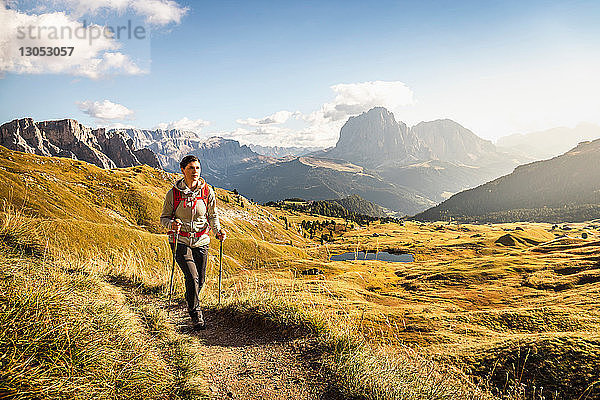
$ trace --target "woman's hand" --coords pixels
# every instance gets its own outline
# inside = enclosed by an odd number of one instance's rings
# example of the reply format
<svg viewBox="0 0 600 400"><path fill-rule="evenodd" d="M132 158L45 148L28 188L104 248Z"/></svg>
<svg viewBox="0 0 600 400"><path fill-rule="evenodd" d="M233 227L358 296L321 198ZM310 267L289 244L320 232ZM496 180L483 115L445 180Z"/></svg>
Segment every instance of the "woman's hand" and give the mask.
<svg viewBox="0 0 600 400"><path fill-rule="evenodd" d="M226 238L226 233L224 229L221 229L220 231L216 233L216 238L221 241L224 241Z"/></svg>
<svg viewBox="0 0 600 400"><path fill-rule="evenodd" d="M176 219L171 222L171 230L174 231L179 231L182 224L182 222L180 219Z"/></svg>

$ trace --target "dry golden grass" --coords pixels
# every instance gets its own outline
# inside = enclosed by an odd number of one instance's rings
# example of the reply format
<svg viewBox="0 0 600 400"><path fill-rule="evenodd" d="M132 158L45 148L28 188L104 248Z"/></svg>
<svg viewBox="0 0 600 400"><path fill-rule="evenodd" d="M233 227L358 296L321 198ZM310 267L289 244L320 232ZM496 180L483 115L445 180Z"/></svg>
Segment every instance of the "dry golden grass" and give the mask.
<svg viewBox="0 0 600 400"><path fill-rule="evenodd" d="M201 396L206 392L202 382L198 382L202 372L199 357L188 337L178 334L163 312L150 304L137 304L126 296L127 292L107 282L105 272L98 273L75 258L44 241L44 233L37 221L6 206L0 214L0 347L0 397L4 399L181 399ZM116 265L107 263L110 273L114 272Z"/></svg>
<svg viewBox="0 0 600 400"><path fill-rule="evenodd" d="M398 399L494 399L487 387L474 384L460 369L444 366L423 356L417 351L406 346L399 346L390 342L384 345L373 345L361 334L362 328L360 319L352 313L352 307L344 304L331 292L329 283L318 280L300 280L275 271L248 271L227 279L222 306L217 306L215 282L210 282L202 300L228 313L242 325L254 324L275 328L285 333L294 332L316 335L319 340L319 349L334 374L343 393L350 398L379 399L383 400Z"/></svg>
<svg viewBox="0 0 600 400"><path fill-rule="evenodd" d="M410 398L484 398L489 395L475 386L455 367L479 378L479 388L491 385L505 398L598 399L600 307L600 263L597 224L562 224L556 230L545 224L461 225L442 223L375 224L348 232L323 246L302 237L297 226L303 219L332 220L255 205L245 200L243 208L231 193L217 188L222 222L230 234L225 244L223 305L239 316L267 321L294 329L309 327L323 338L323 349L352 393L380 399ZM143 167L106 172L82 163L25 155L0 149L0 175L3 179L0 189L8 204L28 215L4 216L21 221L22 231L2 236L6 244L28 256L47 258L57 265L102 282L123 281L162 296L166 291L171 265L170 253L160 227L154 225L168 185L156 171ZM357 250L412 252L415 256L414 263L391 263L375 261L328 262L328 255ZM203 292L206 306L217 306L218 246L212 243L208 282ZM136 314L167 338L168 324L160 311L138 307ZM176 274L176 296L181 297L183 289L181 273ZM101 205L93 199L111 184ZM315 276L300 273L314 267L324 272ZM38 228L37 240L26 233ZM288 218L289 230L279 217Z"/></svg>
<svg viewBox="0 0 600 400"><path fill-rule="evenodd" d="M150 344L144 329L137 322L118 292L113 291L101 281L91 277L67 274L37 260L10 257L2 253L0 265L2 276L0 299L2 306L0 348L5 349L0 364L2 386L0 391L13 398L131 398L164 398L174 391L174 375L167 364Z"/></svg>
<svg viewBox="0 0 600 400"><path fill-rule="evenodd" d="M345 286L352 281L357 287L353 291L357 294L363 289L364 324L372 328L368 335L373 341L389 336L396 342L410 345L439 360L450 361L469 372L490 379L497 388L526 384L529 395L534 392L552 398L558 393L561 398L598 398L597 383L600 369L599 312L600 268L598 228L597 224L569 224L554 229L546 224L460 225L406 223L403 227L393 224L372 226L368 230L350 233L330 247L334 253L354 249L358 240L360 249L395 249L416 254L414 263L393 263L352 261L343 263L346 271L340 271L339 263L324 264L325 276L343 280ZM512 235L511 245L504 245L500 239L506 235ZM360 280L343 277L360 272ZM581 239L584 232L588 235L587 239Z"/></svg>

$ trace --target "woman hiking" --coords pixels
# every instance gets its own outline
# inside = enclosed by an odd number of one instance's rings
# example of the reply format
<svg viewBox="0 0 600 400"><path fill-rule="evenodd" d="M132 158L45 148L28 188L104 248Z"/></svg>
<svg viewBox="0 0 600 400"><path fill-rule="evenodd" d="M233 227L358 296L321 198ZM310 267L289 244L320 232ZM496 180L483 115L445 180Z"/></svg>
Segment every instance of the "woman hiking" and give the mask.
<svg viewBox="0 0 600 400"><path fill-rule="evenodd" d="M205 281L206 270L210 240L209 233L211 229L215 232L217 239L223 241L226 236L225 232L220 226L216 205L216 195L210 186L200 177L201 167L199 160L196 156L188 155L181 160L180 167L183 176L166 195L160 220L161 224L169 229L171 247L172 251L175 247L174 242L177 237L177 242L175 258L185 277L185 296L189 313L194 329L198 330L207 328L200 307L199 295Z"/></svg>

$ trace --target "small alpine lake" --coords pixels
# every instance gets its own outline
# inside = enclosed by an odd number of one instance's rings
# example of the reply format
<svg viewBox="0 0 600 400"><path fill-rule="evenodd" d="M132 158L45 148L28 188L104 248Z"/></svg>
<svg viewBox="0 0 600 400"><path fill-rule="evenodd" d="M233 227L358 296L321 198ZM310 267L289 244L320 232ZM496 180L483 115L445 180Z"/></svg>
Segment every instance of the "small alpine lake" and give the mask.
<svg viewBox="0 0 600 400"><path fill-rule="evenodd" d="M358 252L348 252L336 255L332 255L330 258L330 261L340 261L363 260L375 260L391 262L414 262L414 255L410 253L392 253L384 251L374 252L376 251L360 251Z"/></svg>

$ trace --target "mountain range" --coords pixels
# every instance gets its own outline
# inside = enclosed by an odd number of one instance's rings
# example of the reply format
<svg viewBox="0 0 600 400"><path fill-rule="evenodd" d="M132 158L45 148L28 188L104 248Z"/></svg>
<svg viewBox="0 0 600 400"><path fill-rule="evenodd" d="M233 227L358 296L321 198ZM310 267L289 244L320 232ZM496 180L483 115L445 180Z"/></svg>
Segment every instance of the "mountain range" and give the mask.
<svg viewBox="0 0 600 400"><path fill-rule="evenodd" d="M255 150L234 140L217 137L204 138L193 132L177 130L114 129L110 130L86 128L74 120L35 122L28 118L11 121L0 126L0 144L11 149L39 154L75 158L108 168L145 164L177 172L179 160L186 154L195 154L201 159L202 173L211 184L230 189L236 189L247 197L262 202L298 197L310 200L322 200L348 197L355 194L382 206L398 215L419 213L447 199L454 194L510 173L518 165L531 160L529 156L501 149L454 121L447 119L423 122L411 127L395 119L394 115L383 107L376 107L348 120L341 129L339 139L334 147L297 156L303 150L252 146Z"/></svg>
<svg viewBox="0 0 600 400"><path fill-rule="evenodd" d="M384 108L377 107L358 116L350 118L341 130L339 139L335 147L299 157L271 158L260 158L256 155L251 155L229 166L226 183L221 176L211 176L220 184L237 189L248 197L260 202L296 197L312 200L321 200L346 197L355 194L400 214L413 214L426 209L460 191L480 184L509 172L523 160L497 150L493 144L476 136L473 132L450 120L440 120L422 123L411 129L401 122L396 121L393 114Z"/></svg>
<svg viewBox="0 0 600 400"><path fill-rule="evenodd" d="M194 154L201 158L204 176L215 185L238 190L249 198L262 202L292 197L320 200L345 197L356 194L401 214L413 214L426 209L447 198L452 194L507 173L524 160L497 150L491 142L482 139L456 122L446 119L421 123L411 128L402 122L397 122L393 114L384 108L377 107L351 119L342 127L337 145L327 150L317 150L298 156L311 149L245 146L234 140L215 137L205 139L192 132L176 130L121 129L112 131L132 138L135 148L149 148L156 153L162 167L173 172L178 171L178 162L185 154Z"/></svg>
<svg viewBox="0 0 600 400"><path fill-rule="evenodd" d="M157 155L161 165L166 170L172 172L179 172L179 162L185 155L192 154L197 156L201 161L203 175L211 184L232 189L241 181L243 182L254 171L277 161L275 158L261 155L253 151L247 145L242 145L237 141L220 137L202 138L193 132L174 129L168 130L116 129L115 132L131 137L138 148L144 147L151 150Z"/></svg>
<svg viewBox="0 0 600 400"><path fill-rule="evenodd" d="M444 200L453 194L465 189L476 186L489 180L510 172L526 159L506 152L499 151L492 143L479 137L456 122L446 119L423 122L409 129L403 122L397 122L393 114L384 108L376 107L358 116L350 118L342 128L338 142L334 148L314 154L319 156L346 160L365 167L367 172L398 189L406 191L432 205ZM406 202L403 210L398 205L379 203L384 206L409 214L423 210L426 206L424 202L414 203ZM376 202L373 198L362 196L367 199Z"/></svg>
<svg viewBox="0 0 600 400"><path fill-rule="evenodd" d="M561 222L568 221L577 222L600 218L600 143L600 139L589 142L583 142L564 154L548 160L538 161L517 167L512 173L472 189L457 194L438 205L415 216L419 220L446 220L451 219L468 222L508 222L512 221Z"/></svg>
<svg viewBox="0 0 600 400"><path fill-rule="evenodd" d="M130 137L119 132L107 132L104 128L94 129L86 127L74 120L69 119L50 121L35 122L30 118L12 120L0 126L0 145L12 150L47 156L63 157L81 160L105 168L125 167L145 164L155 167L159 167L159 161L155 153L145 148L135 146L133 141Z"/></svg>

